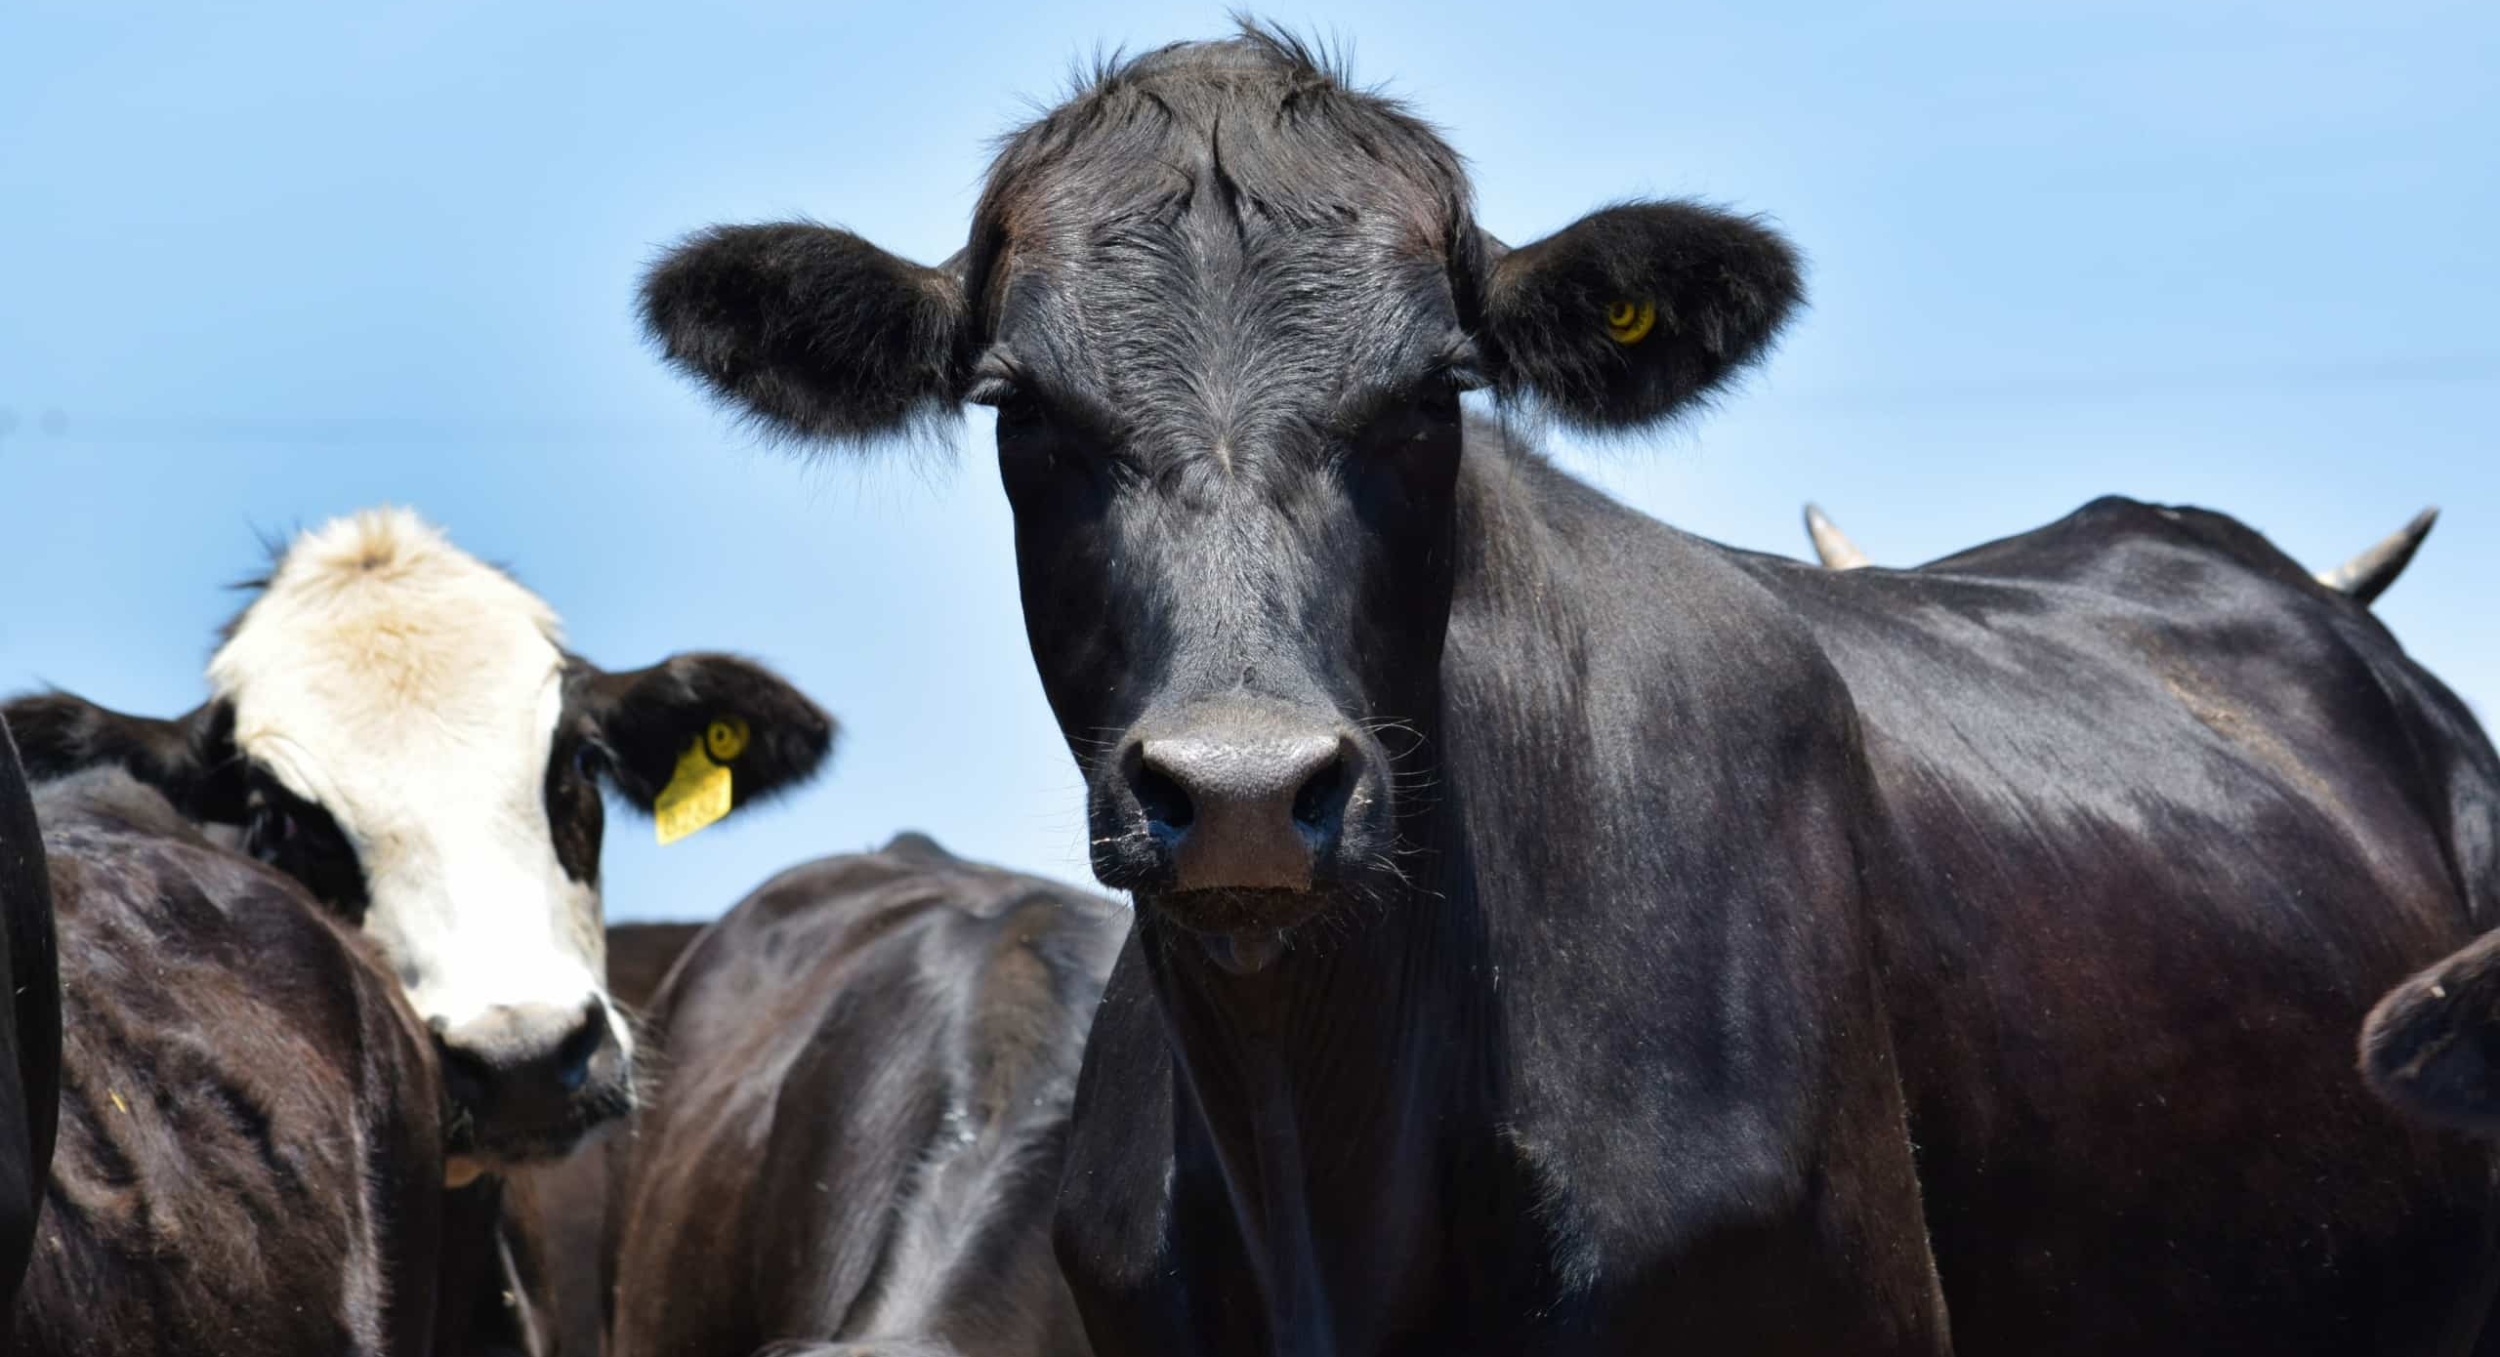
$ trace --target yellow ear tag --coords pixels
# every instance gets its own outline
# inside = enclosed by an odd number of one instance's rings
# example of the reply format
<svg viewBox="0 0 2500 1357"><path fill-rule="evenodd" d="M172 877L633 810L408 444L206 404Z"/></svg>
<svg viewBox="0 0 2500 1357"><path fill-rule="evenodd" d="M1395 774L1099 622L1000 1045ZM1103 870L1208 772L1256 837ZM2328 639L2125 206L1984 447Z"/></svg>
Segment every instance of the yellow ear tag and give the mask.
<svg viewBox="0 0 2500 1357"><path fill-rule="evenodd" d="M751 730L743 718L734 715L714 720L708 725L705 735L705 745L712 759L725 764L737 758L747 745Z"/></svg>
<svg viewBox="0 0 2500 1357"><path fill-rule="evenodd" d="M712 760L707 751L709 732L696 738L678 760L673 777L654 801L654 821L658 843L664 846L684 838L724 818L732 809L732 781L730 769Z"/></svg>
<svg viewBox="0 0 2500 1357"><path fill-rule="evenodd" d="M1610 336L1617 343L1628 346L1638 342L1653 330L1657 317L1657 307L1650 301L1635 302L1623 300L1608 304L1606 322Z"/></svg>

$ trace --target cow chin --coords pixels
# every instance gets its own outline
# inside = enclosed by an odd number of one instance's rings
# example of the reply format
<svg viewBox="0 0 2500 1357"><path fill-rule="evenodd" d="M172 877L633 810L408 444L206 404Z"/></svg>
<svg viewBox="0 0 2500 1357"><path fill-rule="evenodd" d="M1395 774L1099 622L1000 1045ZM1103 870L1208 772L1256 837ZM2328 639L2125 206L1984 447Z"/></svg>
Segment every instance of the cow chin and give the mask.
<svg viewBox="0 0 2500 1357"><path fill-rule="evenodd" d="M628 1075L593 1079L545 1115L524 1119L507 1116L481 1116L476 1108L455 1096L449 1099L444 1122L448 1184L457 1187L483 1173L567 1157L592 1135L619 1122L633 1107L633 1089Z"/></svg>
<svg viewBox="0 0 2500 1357"><path fill-rule="evenodd" d="M1266 971L1292 946L1296 934L1345 903L1336 892L1325 890L1293 890L1269 888L1221 888L1139 894L1137 903L1193 940L1219 968L1239 976Z"/></svg>

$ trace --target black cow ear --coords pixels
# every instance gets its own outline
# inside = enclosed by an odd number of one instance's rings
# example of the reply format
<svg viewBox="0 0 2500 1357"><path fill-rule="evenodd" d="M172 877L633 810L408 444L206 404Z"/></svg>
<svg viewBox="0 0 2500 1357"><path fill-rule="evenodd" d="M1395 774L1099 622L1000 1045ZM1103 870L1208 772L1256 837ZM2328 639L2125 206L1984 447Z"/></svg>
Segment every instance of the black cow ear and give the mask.
<svg viewBox="0 0 2500 1357"><path fill-rule="evenodd" d="M681 758L700 742L713 760L730 770L732 806L742 806L803 783L817 772L829 753L837 730L835 720L787 681L755 662L719 654L680 654L648 669L618 673L582 670L583 706L605 754L604 771L613 787L646 815L675 775Z"/></svg>
<svg viewBox="0 0 2500 1357"><path fill-rule="evenodd" d="M198 820L241 824L245 816L245 777L232 741L233 717L231 705L215 700L175 719L139 717L114 711L58 690L10 699L0 710L16 740L29 780L42 781L101 767L117 767L165 795L185 816Z"/></svg>
<svg viewBox="0 0 2500 1357"><path fill-rule="evenodd" d="M2491 934L2399 985L2378 1003L2364 1024L2361 1045L2361 1071L2376 1093L2399 1109L2426 1121L2488 1135L2500 1134L2500 1014L2500 933Z"/></svg>
<svg viewBox="0 0 2500 1357"><path fill-rule="evenodd" d="M1532 394L1564 421L1591 429L1627 429L1659 420L1715 386L1760 354L1802 297L1799 260L1786 240L1755 221L1687 202L1640 202L1604 208L1553 235L1498 256L1487 279L1484 323L1495 385L1506 396Z"/></svg>
<svg viewBox="0 0 2500 1357"><path fill-rule="evenodd" d="M930 268L903 260L849 233L810 223L711 227L673 248L646 276L641 293L642 319L670 362L706 383L714 393L781 432L836 441L860 441L894 433L953 411L965 390L967 310L960 278L953 268Z"/></svg>

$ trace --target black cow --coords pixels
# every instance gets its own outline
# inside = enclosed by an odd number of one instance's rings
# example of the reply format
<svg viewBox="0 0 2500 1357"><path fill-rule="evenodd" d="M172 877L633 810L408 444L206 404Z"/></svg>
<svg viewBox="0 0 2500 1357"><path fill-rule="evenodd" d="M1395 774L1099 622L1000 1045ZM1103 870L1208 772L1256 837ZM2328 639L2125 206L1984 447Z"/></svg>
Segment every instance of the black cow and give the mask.
<svg viewBox="0 0 2500 1357"><path fill-rule="evenodd" d="M613 1350L621 1357L772 1351L927 1357L1081 1357L1088 1350L1048 1241L1068 1110L1085 1030L1128 925L1125 910L1050 882L957 860L923 837L906 834L875 854L827 858L782 873L739 904L689 950L652 1014L668 1068L654 1101L638 1115L619 1239Z"/></svg>
<svg viewBox="0 0 2500 1357"><path fill-rule="evenodd" d="M51 899L39 825L6 721L0 721L0 982L7 983L12 1002L0 1005L0 1348L7 1344L12 1302L29 1257L55 1136L60 1050L58 973Z"/></svg>
<svg viewBox="0 0 2500 1357"><path fill-rule="evenodd" d="M1654 426L1760 355L1801 294L1792 250L1762 223L1684 202L1625 202L1514 250L1478 229L1458 159L1425 125L1278 35L1257 31L1119 62L1004 144L962 255L929 269L814 224L718 228L686 242L647 279L644 312L671 360L793 435L857 441L973 401L994 406L1033 655L1088 792L1096 873L1135 894L1140 921L1107 988L1075 1104L1056 1243L1094 1345L1105 1354L1937 1353L2453 1353L2473 1336L2500 1272L2490 1156L2399 1123L2351 1071L2351 1036L2378 993L2500 918L2500 761L2463 707L2368 615L2230 518L2114 500L1918 572L1832 571L1701 542L1611 502L1460 406L1468 388L1599 431Z"/></svg>
<svg viewBox="0 0 2500 1357"><path fill-rule="evenodd" d="M60 933L64 1040L58 1140L34 1258L16 1308L15 1352L32 1357L133 1357L223 1353L423 1356L429 1352L443 1187L442 1091L427 1032L369 945L286 876L209 842L160 795L115 769L43 783L36 791Z"/></svg>

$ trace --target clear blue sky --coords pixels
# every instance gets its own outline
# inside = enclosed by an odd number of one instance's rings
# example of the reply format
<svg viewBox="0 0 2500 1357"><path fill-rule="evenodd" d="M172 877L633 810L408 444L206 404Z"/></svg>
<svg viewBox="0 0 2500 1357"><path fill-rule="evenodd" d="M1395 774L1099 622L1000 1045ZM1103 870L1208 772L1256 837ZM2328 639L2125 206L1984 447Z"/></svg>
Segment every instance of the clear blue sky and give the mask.
<svg viewBox="0 0 2500 1357"><path fill-rule="evenodd" d="M247 5L106 5L10 0L0 17L0 690L51 681L126 708L169 714L196 703L211 639L270 533L382 500L413 504L550 598L582 652L618 668L691 646L748 650L780 665L848 723L831 775L788 804L660 851L638 823L611 833L607 880L616 918L714 914L779 866L920 826L963 852L1083 880L1080 789L1030 673L985 417L965 421L966 457L807 468L751 443L648 355L629 314L636 275L665 241L710 221L812 214L929 261L958 246L988 143L1097 45L1148 45L1225 29L1215 5ZM1643 508L1722 541L1795 553L1799 501L1821 499L1880 561L1909 563L2045 521L2104 491L2226 508L2323 566L2438 502L2446 523L2381 611L2411 649L2491 716L2500 712L2500 77L2500 5L2477 3L2025 4L1643 4L1286 4L1274 16L1349 40L1358 74L1413 98L1474 162L1484 222L1515 243L1631 193L1696 194L1774 216L1811 256L1813 307L1753 382L1671 437L1566 457Z"/></svg>

